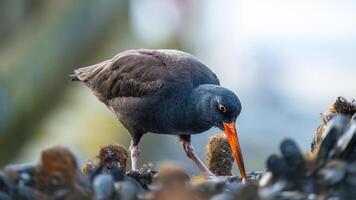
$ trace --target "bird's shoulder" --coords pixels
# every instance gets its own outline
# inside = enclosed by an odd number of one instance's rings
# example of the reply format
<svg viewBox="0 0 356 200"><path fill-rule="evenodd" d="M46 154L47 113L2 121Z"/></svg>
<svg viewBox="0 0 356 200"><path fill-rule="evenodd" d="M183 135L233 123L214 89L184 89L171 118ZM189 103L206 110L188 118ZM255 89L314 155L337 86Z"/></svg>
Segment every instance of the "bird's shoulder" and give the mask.
<svg viewBox="0 0 356 200"><path fill-rule="evenodd" d="M192 87L196 87L202 84L214 84L219 85L219 81L215 74L205 65L192 55L176 50L160 50L139 49L135 50L129 50L118 54L112 58L96 65L78 69L75 72L80 80L86 82L87 84L101 100L111 99L115 97L140 97L154 93L166 86L184 84Z"/></svg>

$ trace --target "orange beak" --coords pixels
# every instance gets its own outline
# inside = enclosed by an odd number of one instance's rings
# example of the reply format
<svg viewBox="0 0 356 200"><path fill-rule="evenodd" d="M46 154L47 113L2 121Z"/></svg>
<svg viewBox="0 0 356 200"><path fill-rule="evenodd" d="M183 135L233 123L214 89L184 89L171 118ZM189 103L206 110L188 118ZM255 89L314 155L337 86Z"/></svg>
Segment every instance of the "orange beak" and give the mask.
<svg viewBox="0 0 356 200"><path fill-rule="evenodd" d="M230 123L223 123L224 127L224 131L230 144L233 154L238 166L242 180L248 181L244 165L243 157L241 151L236 129L235 121L234 121Z"/></svg>

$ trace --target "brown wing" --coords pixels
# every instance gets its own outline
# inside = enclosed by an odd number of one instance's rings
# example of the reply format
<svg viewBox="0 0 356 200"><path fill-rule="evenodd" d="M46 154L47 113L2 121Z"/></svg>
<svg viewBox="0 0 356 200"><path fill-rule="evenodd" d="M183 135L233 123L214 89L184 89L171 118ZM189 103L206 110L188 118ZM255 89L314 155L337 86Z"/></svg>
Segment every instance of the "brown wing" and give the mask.
<svg viewBox="0 0 356 200"><path fill-rule="evenodd" d="M86 83L92 89L94 93L101 101L105 102L110 99L117 97L140 97L152 94L156 92L167 85L178 84L187 84L196 87L202 84L212 84L219 85L219 81L213 72L192 55L180 51L172 50L155 50L140 49L136 50L131 50L120 53L111 59L95 65L75 70L78 79Z"/></svg>

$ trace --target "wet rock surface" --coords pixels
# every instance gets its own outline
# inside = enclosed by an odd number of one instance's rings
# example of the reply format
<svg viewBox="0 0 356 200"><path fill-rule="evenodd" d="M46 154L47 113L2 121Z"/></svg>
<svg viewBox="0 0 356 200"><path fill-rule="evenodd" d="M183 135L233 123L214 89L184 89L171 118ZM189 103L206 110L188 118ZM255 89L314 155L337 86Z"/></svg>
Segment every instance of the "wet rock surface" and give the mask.
<svg viewBox="0 0 356 200"><path fill-rule="evenodd" d="M269 156L266 160L266 170L262 172L253 171L248 173L248 183L242 183L240 177L230 175L234 161L226 137L220 134L212 136L207 147L206 161L211 171L219 176L207 178L199 176L190 176L181 165L173 162L162 163L157 169L151 164L144 165L139 171L126 171L126 165L129 154L123 146L116 144L107 145L100 148L96 160L88 160L81 169L71 151L65 147L57 146L43 150L38 163L19 164L6 166L0 173L0 199L53 199L60 200L64 199L133 200L191 200L248 200L253 199L264 200L274 199L278 200L327 199L356 199L356 99L348 100L339 96L328 111L321 114L322 123L313 136L311 152L302 152L293 139L285 139L280 144L279 152Z"/></svg>

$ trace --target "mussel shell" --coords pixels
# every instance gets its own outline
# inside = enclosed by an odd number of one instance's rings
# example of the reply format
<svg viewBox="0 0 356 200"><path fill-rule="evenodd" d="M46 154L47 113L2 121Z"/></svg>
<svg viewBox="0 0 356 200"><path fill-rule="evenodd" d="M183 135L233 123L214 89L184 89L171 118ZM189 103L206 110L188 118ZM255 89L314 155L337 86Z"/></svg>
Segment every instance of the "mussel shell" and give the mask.
<svg viewBox="0 0 356 200"><path fill-rule="evenodd" d="M356 122L356 113L352 116L351 120L352 122ZM356 106L355 105L355 107L356 107Z"/></svg>
<svg viewBox="0 0 356 200"><path fill-rule="evenodd" d="M240 191L235 195L235 199L244 200L248 200L252 199L256 200L259 199L258 188L258 186L254 184L247 184L242 187L241 191Z"/></svg>
<svg viewBox="0 0 356 200"><path fill-rule="evenodd" d="M102 173L96 176L93 181L93 188L95 195L96 199L99 200L110 199L114 194L114 180L112 176L111 175Z"/></svg>
<svg viewBox="0 0 356 200"><path fill-rule="evenodd" d="M353 156L352 154L355 154L354 149L355 151L356 143L356 122L350 122L346 129L344 133L338 140L335 149L334 147L334 151L330 152L332 158L341 158L346 159L354 157L356 157L356 155Z"/></svg>
<svg viewBox="0 0 356 200"><path fill-rule="evenodd" d="M335 113L331 113L333 112L325 111L327 112L320 113L320 115L324 124L326 125L330 120L336 116L338 115Z"/></svg>
<svg viewBox="0 0 356 200"><path fill-rule="evenodd" d="M345 177L347 168L347 163L343 161L334 159L329 161L328 161L324 167L318 171L318 173L319 183L322 185L330 186L338 183Z"/></svg>
<svg viewBox="0 0 356 200"><path fill-rule="evenodd" d="M317 156L317 166L320 166L326 162L330 157L330 152L332 152L339 138L343 135L345 127L346 127L349 122L348 118L344 116L338 116L334 118L328 123L328 124L322 136L322 142L321 142Z"/></svg>
<svg viewBox="0 0 356 200"><path fill-rule="evenodd" d="M79 186L86 189L91 188L91 183L89 177L84 175L78 170L76 174L76 182L78 185Z"/></svg>
<svg viewBox="0 0 356 200"><path fill-rule="evenodd" d="M34 180L33 178L37 171L37 165L33 163L27 163L25 164L15 164L6 166L4 170L3 171L4 174L9 177L15 182L21 182L27 185L29 185L34 184Z"/></svg>
<svg viewBox="0 0 356 200"><path fill-rule="evenodd" d="M92 181L92 177L93 179L95 175L96 175L102 171L102 166L98 171L99 165L90 160L87 160L82 169L84 175L88 176Z"/></svg>
<svg viewBox="0 0 356 200"><path fill-rule="evenodd" d="M315 178L313 177L308 177L303 181L302 188L303 190L306 194L310 195L315 194L317 191L317 182Z"/></svg>
<svg viewBox="0 0 356 200"><path fill-rule="evenodd" d="M33 200L34 199L45 199L46 195L43 193L39 191L25 185L18 185L15 195L15 199Z"/></svg>
<svg viewBox="0 0 356 200"><path fill-rule="evenodd" d="M100 166L97 166L88 172L88 176L91 182L92 181L93 181L97 175L101 174L103 171L103 166L99 165Z"/></svg>
<svg viewBox="0 0 356 200"><path fill-rule="evenodd" d="M240 182L234 181L236 182L234 182L227 184L224 190L224 193L227 193L235 195L241 191L245 186L245 184L243 184Z"/></svg>
<svg viewBox="0 0 356 200"><path fill-rule="evenodd" d="M12 200L11 196L3 192L0 192L0 199L3 200Z"/></svg>
<svg viewBox="0 0 356 200"><path fill-rule="evenodd" d="M356 99L354 99L351 101L352 111L354 113L356 113Z"/></svg>
<svg viewBox="0 0 356 200"><path fill-rule="evenodd" d="M137 195L140 195L144 193L144 191L141 185L136 182L138 184L136 184L133 182L132 182L125 180L126 181L122 181L115 183L115 187L116 193L120 200L133 200L137 199Z"/></svg>
<svg viewBox="0 0 356 200"><path fill-rule="evenodd" d="M299 191L284 191L279 194L277 199L282 200L304 200L306 199L306 195L303 193Z"/></svg>
<svg viewBox="0 0 356 200"><path fill-rule="evenodd" d="M280 157L277 155L274 154L270 156L269 157L266 164L267 168L272 174L274 178L287 177L289 176L289 167L285 160Z"/></svg>
<svg viewBox="0 0 356 200"><path fill-rule="evenodd" d="M217 178L215 179L209 179L206 181L202 183L197 185L195 188L195 190L197 193L204 194L204 196L209 197L209 198L224 191L227 184L228 184L226 180L227 179Z"/></svg>
<svg viewBox="0 0 356 200"><path fill-rule="evenodd" d="M344 114L349 114L350 112L351 106L351 102L350 102L345 98L341 96L337 98L334 103L333 106L337 113Z"/></svg>
<svg viewBox="0 0 356 200"><path fill-rule="evenodd" d="M283 158L290 168L295 170L295 172L299 174L304 173L305 165L305 161L302 153L297 145L293 140L289 139L284 139L286 140L283 140L280 146L280 150L282 154Z"/></svg>
<svg viewBox="0 0 356 200"><path fill-rule="evenodd" d="M128 176L124 175L123 181L127 183L133 187L135 188L136 194L140 194L144 193L145 190L144 189L139 182L138 182L134 179Z"/></svg>
<svg viewBox="0 0 356 200"><path fill-rule="evenodd" d="M267 172L263 173L261 178L260 179L258 183L259 187L265 187L272 184L273 178L273 174L269 171L265 171Z"/></svg>
<svg viewBox="0 0 356 200"><path fill-rule="evenodd" d="M282 180L281 180L267 187L260 188L258 192L259 196L263 199L276 199L276 198L286 187L286 181Z"/></svg>
<svg viewBox="0 0 356 200"><path fill-rule="evenodd" d="M34 163L27 163L23 164L17 164L9 165L5 167L4 171L9 171L7 170L19 173L23 173L34 174L37 170L37 165Z"/></svg>
<svg viewBox="0 0 356 200"><path fill-rule="evenodd" d="M126 176L119 166L117 164L113 164L111 169L110 172L110 174L113 176L115 183L116 181L120 181L124 180L125 176Z"/></svg>
<svg viewBox="0 0 356 200"><path fill-rule="evenodd" d="M221 193L221 194L214 195L211 199L210 197L210 200L234 200L236 199L234 195L225 193Z"/></svg>
<svg viewBox="0 0 356 200"><path fill-rule="evenodd" d="M356 189L356 161L353 162L349 163L348 163L346 171L347 173L346 178L346 182L350 184L351 185L353 185Z"/></svg>
<svg viewBox="0 0 356 200"><path fill-rule="evenodd" d="M0 191L4 192L8 194L12 194L15 190L15 184L10 178L6 176L1 172L0 175Z"/></svg>
<svg viewBox="0 0 356 200"><path fill-rule="evenodd" d="M62 200L67 199L70 194L72 191L68 189L60 189L62 190L58 190L54 192L52 196L53 200Z"/></svg>
<svg viewBox="0 0 356 200"><path fill-rule="evenodd" d="M248 173L247 176L250 183L258 183L258 182L261 178L263 173L258 171L252 171Z"/></svg>

